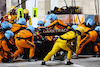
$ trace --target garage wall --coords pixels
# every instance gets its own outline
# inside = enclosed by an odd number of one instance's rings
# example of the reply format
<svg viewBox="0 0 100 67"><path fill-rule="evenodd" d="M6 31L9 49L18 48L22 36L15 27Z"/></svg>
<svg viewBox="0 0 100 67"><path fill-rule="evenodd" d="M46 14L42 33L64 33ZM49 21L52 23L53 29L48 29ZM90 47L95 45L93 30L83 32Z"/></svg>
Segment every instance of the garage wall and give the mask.
<svg viewBox="0 0 100 67"><path fill-rule="evenodd" d="M6 0L0 0L0 12L1 16L2 16L6 14ZM1 12L2 12L2 13L1 14Z"/></svg>
<svg viewBox="0 0 100 67"><path fill-rule="evenodd" d="M46 15L49 10L50 12L50 0L38 0L38 4L37 2L38 6L38 20L40 20L44 21L45 19L45 15Z"/></svg>
<svg viewBox="0 0 100 67"><path fill-rule="evenodd" d="M96 14L95 10L94 1L95 0L75 0L76 2L76 6L78 6L82 8L82 12L85 14ZM65 6L65 4L64 0L59 0L58 3L59 7ZM66 0L68 6L72 6L72 0Z"/></svg>
<svg viewBox="0 0 100 67"><path fill-rule="evenodd" d="M95 6L94 2L95 0L75 0L76 1L76 6L78 6L82 8L82 12L83 14L91 14L91 15L96 15ZM62 6L65 6L65 3L64 0L58 0L58 7L62 7ZM66 0L68 6L72 6L72 0ZM99 0L99 3L100 3L100 0ZM99 9L100 9L100 6ZM100 11L99 11L100 12ZM100 18L99 19L100 19ZM100 20L99 21L100 21Z"/></svg>

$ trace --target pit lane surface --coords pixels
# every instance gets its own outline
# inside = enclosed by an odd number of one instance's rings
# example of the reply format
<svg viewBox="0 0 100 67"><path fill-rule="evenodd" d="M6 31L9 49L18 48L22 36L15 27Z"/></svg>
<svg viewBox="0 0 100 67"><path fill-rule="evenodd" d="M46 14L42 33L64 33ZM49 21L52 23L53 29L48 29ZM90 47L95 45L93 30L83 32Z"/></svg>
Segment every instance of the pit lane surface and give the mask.
<svg viewBox="0 0 100 67"><path fill-rule="evenodd" d="M65 66L64 61L54 60L56 61L50 61L46 62L46 65L41 65L42 60L32 61L34 62L29 62L19 58L19 60L13 63L0 63L0 67L100 67L100 57L96 58L93 57L89 55L85 55L83 56L81 57L83 58L75 59L71 59L71 61L75 64L71 65L66 65Z"/></svg>

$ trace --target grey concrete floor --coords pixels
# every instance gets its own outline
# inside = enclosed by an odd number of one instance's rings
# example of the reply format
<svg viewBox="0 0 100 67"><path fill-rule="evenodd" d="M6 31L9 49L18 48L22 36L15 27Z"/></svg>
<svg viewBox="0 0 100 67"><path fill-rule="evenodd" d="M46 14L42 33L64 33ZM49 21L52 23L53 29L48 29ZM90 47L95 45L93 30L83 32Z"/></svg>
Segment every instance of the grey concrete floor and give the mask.
<svg viewBox="0 0 100 67"><path fill-rule="evenodd" d="M34 61L35 62L30 62L22 60L12 63L0 63L0 67L100 67L100 58L98 57L99 58L95 58L89 55L83 55L85 56L82 55L83 58L75 59L71 59L71 61L75 64L71 65L66 65L65 66L64 61L54 60L56 61L50 61L46 62L46 65L41 65L42 60Z"/></svg>

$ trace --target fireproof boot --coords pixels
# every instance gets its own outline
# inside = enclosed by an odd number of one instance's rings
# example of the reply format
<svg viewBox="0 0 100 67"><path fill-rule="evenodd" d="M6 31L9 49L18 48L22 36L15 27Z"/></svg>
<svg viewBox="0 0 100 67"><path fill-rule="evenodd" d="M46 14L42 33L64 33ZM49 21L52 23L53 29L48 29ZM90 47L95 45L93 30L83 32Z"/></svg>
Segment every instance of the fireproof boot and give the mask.
<svg viewBox="0 0 100 67"><path fill-rule="evenodd" d="M41 64L42 65L46 65L46 64L43 60Z"/></svg>
<svg viewBox="0 0 100 67"><path fill-rule="evenodd" d="M69 61L69 63L68 61L66 65L70 65L73 64L73 63Z"/></svg>

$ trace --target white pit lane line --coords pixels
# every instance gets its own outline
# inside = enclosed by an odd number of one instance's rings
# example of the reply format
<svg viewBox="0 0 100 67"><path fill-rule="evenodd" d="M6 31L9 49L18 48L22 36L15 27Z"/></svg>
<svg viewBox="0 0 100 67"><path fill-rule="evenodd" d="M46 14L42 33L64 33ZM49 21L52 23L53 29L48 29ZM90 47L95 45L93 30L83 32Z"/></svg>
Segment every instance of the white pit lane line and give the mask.
<svg viewBox="0 0 100 67"><path fill-rule="evenodd" d="M78 67L86 67L81 65L76 64L74 64L71 66Z"/></svg>

